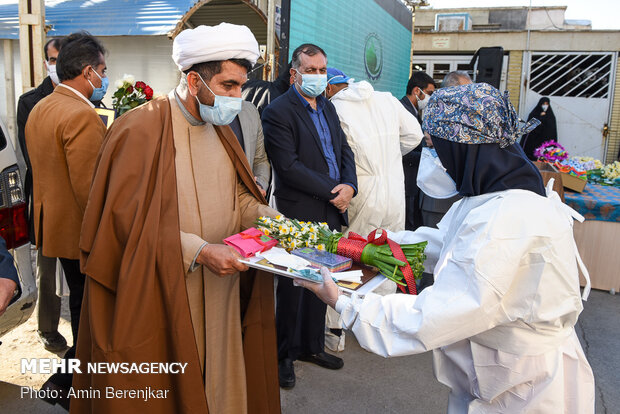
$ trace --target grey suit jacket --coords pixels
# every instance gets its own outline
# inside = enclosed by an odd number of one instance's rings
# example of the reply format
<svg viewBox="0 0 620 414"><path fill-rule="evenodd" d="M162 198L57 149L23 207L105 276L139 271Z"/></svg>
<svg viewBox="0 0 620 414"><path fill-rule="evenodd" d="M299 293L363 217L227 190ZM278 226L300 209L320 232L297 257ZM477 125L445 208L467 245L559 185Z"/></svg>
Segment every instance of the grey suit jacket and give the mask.
<svg viewBox="0 0 620 414"><path fill-rule="evenodd" d="M243 137L245 153L252 170L257 179L258 184L266 191L270 183L271 175L271 167L265 150L262 126L259 112L253 104L247 101L243 101L242 111L238 115Z"/></svg>

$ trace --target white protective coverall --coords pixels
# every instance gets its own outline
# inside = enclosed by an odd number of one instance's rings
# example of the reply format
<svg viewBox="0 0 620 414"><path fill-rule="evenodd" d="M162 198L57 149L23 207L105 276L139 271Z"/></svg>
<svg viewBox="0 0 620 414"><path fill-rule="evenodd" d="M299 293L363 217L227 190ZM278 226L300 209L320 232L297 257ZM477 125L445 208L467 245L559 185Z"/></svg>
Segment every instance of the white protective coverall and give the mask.
<svg viewBox="0 0 620 414"><path fill-rule="evenodd" d="M559 197L548 188L546 198L525 190L510 190L464 198L450 209L436 229L422 227L415 232L403 232L391 235L397 242L406 243L428 240L426 267L434 270L435 284L415 296L402 294L385 296L369 294L364 298L340 296L336 305L347 327L352 330L363 348L383 356L398 356L434 350L434 368L438 380L451 388L448 413L594 413L594 377L573 328L582 308L579 285L578 262L587 280L584 299L589 291L589 279L577 252L572 229L573 217L584 219L560 201Z"/></svg>
<svg viewBox="0 0 620 414"><path fill-rule="evenodd" d="M388 92L378 92L366 81L353 83L333 96L331 100L336 109L348 142L355 156L358 184L358 193L351 201L348 208L349 227L342 230L355 232L365 237L374 229L382 228L401 232L405 227L405 194L402 156L408 153L420 143L423 137L421 128L416 118L407 111L401 103Z"/></svg>

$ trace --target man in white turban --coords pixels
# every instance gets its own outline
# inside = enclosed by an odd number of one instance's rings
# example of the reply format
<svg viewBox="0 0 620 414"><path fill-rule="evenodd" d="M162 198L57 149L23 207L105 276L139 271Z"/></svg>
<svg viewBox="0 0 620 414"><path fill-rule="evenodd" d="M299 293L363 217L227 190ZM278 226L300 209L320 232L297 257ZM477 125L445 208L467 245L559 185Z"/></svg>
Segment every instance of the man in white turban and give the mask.
<svg viewBox="0 0 620 414"><path fill-rule="evenodd" d="M73 385L80 389L142 389L161 390L164 398L125 398L75 399L71 404L71 412L227 413L280 413L272 275L248 273L235 250L222 244L223 239L248 227L261 215L275 216L277 212L268 207L256 184L240 144L228 125L241 109L241 88L258 56L258 45L248 27L224 23L213 27L201 26L181 32L173 42L173 58L182 73L180 84L165 97L158 98L121 116L108 131L96 169L81 234L82 268L87 276L84 301L84 317L77 353L84 367L87 362L180 363L184 370L153 374L96 375L87 373L77 375Z"/></svg>

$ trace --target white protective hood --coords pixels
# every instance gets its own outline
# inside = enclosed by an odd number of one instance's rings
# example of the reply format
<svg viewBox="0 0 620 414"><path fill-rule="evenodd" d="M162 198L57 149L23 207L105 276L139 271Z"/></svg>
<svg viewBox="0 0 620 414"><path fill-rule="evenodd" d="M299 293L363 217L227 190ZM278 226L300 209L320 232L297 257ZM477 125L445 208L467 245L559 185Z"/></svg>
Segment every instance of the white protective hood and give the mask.
<svg viewBox="0 0 620 414"><path fill-rule="evenodd" d="M417 146L423 137L419 123L391 93L375 91L367 81L354 82L331 98L337 112L348 142L355 156L358 182L358 194L352 200L349 206L349 230L366 236L377 227L395 231L404 230L405 216L405 201L404 176L401 157Z"/></svg>
<svg viewBox="0 0 620 414"><path fill-rule="evenodd" d="M371 84L366 81L362 81L358 82L351 82L348 87L342 90L332 97L332 103L334 100L355 101L364 101L370 99L374 91L374 89Z"/></svg>

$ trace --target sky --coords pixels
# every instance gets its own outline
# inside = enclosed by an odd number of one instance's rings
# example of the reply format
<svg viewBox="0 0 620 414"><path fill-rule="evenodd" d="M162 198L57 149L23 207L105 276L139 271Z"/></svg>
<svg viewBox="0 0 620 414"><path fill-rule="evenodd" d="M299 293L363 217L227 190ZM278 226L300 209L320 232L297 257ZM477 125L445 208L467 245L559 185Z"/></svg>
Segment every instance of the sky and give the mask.
<svg viewBox="0 0 620 414"><path fill-rule="evenodd" d="M566 19L583 19L592 21L592 28L596 30L602 30L607 29L620 30L620 0L532 0L532 6L568 6L565 16ZM460 8L483 7L527 6L529 6L529 0L426 0L430 4L432 8L451 8L456 7Z"/></svg>
<svg viewBox="0 0 620 414"><path fill-rule="evenodd" d="M593 29L598 30L620 30L620 0L532 0L532 6L568 6L565 17L566 19L591 20ZM430 4L432 8L450 8L491 7L514 6L529 6L529 0L426 0ZM0 0L0 5L4 4L15 3L17 0ZM52 1L48 0L46 3L62 2L66 0L58 0ZM94 2L101 2L106 0L90 0Z"/></svg>

